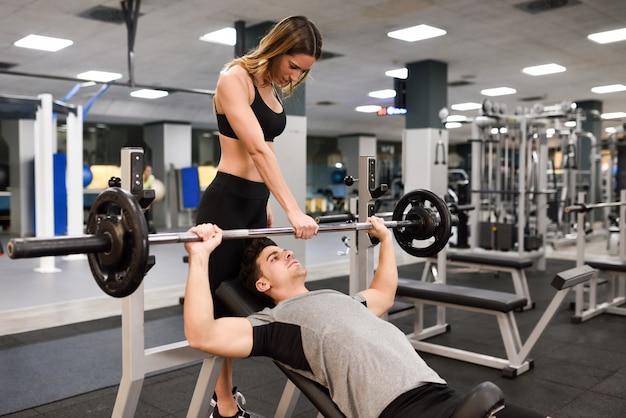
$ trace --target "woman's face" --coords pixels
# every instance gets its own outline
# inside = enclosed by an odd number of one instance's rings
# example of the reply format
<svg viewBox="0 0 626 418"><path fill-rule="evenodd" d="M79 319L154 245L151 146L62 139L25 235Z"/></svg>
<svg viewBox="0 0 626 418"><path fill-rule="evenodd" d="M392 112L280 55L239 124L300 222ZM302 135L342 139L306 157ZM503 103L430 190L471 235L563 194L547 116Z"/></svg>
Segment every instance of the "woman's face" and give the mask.
<svg viewBox="0 0 626 418"><path fill-rule="evenodd" d="M306 54L298 54L292 55L284 54L279 59L278 65L275 72L274 71L273 81L280 86L285 86L292 82L297 82L304 74L308 72L316 61L314 57Z"/></svg>

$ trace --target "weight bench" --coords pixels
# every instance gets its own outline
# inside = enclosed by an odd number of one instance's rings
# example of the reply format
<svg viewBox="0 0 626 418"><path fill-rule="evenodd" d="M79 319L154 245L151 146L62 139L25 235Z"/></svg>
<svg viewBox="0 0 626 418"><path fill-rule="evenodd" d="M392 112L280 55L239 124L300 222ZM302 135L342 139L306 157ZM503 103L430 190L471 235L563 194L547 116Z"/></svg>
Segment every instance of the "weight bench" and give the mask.
<svg viewBox="0 0 626 418"><path fill-rule="evenodd" d="M448 265L467 267L476 272L488 271L499 272L506 272L511 274L515 291L516 294L526 299L526 304L519 310L525 310L532 309L534 306L530 293L525 272L525 269L532 267L534 263L532 259L528 258L496 257L490 254L484 254L472 252L448 252L446 256ZM421 280L425 282L431 277L436 281L437 279L437 258L426 258Z"/></svg>
<svg viewBox="0 0 626 418"><path fill-rule="evenodd" d="M328 390L319 384L286 368L278 362L274 362L277 366L286 376L288 380L282 395L274 418L286 418L291 417L296 406L300 392L304 393L309 400L319 411L318 417L331 418L345 418L344 414L338 408L331 398ZM494 384L490 382L483 382L472 389L459 404L451 418L483 418L494 412L503 408L504 402L504 396L501 390ZM216 295L236 316L247 316L268 306L261 300L245 289L239 279L232 279L221 283L216 291Z"/></svg>
<svg viewBox="0 0 626 418"><path fill-rule="evenodd" d="M585 289L580 286L576 288L575 313L571 321L575 323L580 323L592 318L603 313L609 313L619 315L626 316L626 307L620 305L626 304L626 262L618 260L606 259L586 259L584 263L598 270L600 276L606 274L606 279L595 277L589 282ZM600 284L606 285L606 297L604 302L598 304L598 298L597 289ZM584 297L584 289L588 294L588 300L585 304Z"/></svg>
<svg viewBox="0 0 626 418"><path fill-rule="evenodd" d="M493 368L500 369L503 376L512 379L534 367L534 361L528 358L531 350L572 286L586 282L597 275L597 271L588 265L585 265L556 274L551 284L557 292L524 344L521 339L514 314L515 310L527 305L527 300L516 294L467 287L425 282L419 280L400 278L396 299L415 303L414 331L407 336L412 344L417 350ZM502 358L424 341L424 340L449 331L450 327L442 322L424 328L424 305L431 305L439 307L457 309L496 316L507 358Z"/></svg>

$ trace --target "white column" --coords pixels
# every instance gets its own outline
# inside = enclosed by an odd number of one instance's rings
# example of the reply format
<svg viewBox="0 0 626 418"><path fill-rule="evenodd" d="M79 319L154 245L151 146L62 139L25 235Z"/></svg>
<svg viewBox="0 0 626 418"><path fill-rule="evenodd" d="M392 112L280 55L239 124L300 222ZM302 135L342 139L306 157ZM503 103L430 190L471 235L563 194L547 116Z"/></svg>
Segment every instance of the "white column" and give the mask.
<svg viewBox="0 0 626 418"><path fill-rule="evenodd" d="M83 188L83 130L82 105L76 109L76 113L69 112L67 118L67 142L66 151L67 157L66 178L67 200L67 217L68 221L67 230L68 236L80 235L84 233L84 211ZM87 257L83 254L66 255L65 259L72 260L79 260Z"/></svg>
<svg viewBox="0 0 626 418"><path fill-rule="evenodd" d="M163 226L167 228L189 226L189 214L178 210L178 194L176 182L176 169L191 166L191 125L186 123L156 123L144 126L144 142L151 147L153 161L144 160L145 164L151 164L153 168L153 175L165 184L166 190L165 200L158 202L154 202L152 206L154 223L156 227Z"/></svg>
<svg viewBox="0 0 626 418"><path fill-rule="evenodd" d="M306 116L287 115L287 124L283 133L274 140L274 151L288 186L303 212L305 212L306 194L306 170L307 160L306 156L307 126L307 120ZM281 246L293 250L299 260L306 266L306 241L294 239L288 236L271 237ZM274 222L277 227L290 225L283 209L274 198L270 196L270 205L274 218Z"/></svg>
<svg viewBox="0 0 626 418"><path fill-rule="evenodd" d="M53 149L53 137L52 96L48 94L43 94L38 96L41 102L36 114L35 131L34 139L35 145L35 221L36 237L47 238L54 236L53 160L54 147ZM45 273L60 271L55 266L55 257L41 257L40 262L40 267L34 270Z"/></svg>
<svg viewBox="0 0 626 418"><path fill-rule="evenodd" d="M404 193L417 189L427 189L442 197L447 193L448 131L444 129L422 128L418 129L405 129L403 133L403 171Z"/></svg>

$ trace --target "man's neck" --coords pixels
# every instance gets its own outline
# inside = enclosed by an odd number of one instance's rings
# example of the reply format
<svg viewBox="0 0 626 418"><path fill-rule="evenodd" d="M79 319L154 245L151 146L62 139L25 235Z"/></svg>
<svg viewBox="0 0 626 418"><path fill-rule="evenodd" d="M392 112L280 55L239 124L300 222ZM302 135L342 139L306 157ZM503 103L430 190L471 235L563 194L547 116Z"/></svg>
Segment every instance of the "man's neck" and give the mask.
<svg viewBox="0 0 626 418"><path fill-rule="evenodd" d="M280 303L279 302L293 298L309 292L309 290L304 286L302 286L302 287L291 290L288 292L284 292L284 294L275 295L274 299L276 304Z"/></svg>

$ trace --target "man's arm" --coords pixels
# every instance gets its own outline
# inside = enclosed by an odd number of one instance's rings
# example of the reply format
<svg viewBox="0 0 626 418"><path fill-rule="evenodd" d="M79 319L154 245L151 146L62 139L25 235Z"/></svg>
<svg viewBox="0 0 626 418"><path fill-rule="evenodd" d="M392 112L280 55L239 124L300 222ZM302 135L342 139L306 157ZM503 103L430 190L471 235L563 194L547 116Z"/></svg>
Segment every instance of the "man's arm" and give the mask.
<svg viewBox="0 0 626 418"><path fill-rule="evenodd" d="M367 220L373 225L373 229L366 231L371 235L380 240L379 248L380 246L378 265L371 283L368 289L360 292L366 299L368 309L380 317L391 308L394 302L398 283L398 273L392 234L391 230L384 225L383 219L376 217L371 217Z"/></svg>
<svg viewBox="0 0 626 418"><path fill-rule="evenodd" d="M184 303L184 327L185 335L191 347L219 356L234 358L248 357L252 348L252 325L247 319L231 317L215 319L213 303L208 275L208 266L210 253L221 243L222 235L221 229L211 224L205 224L193 227L189 231L197 234L203 241L185 243L185 247L189 255L189 266Z"/></svg>

